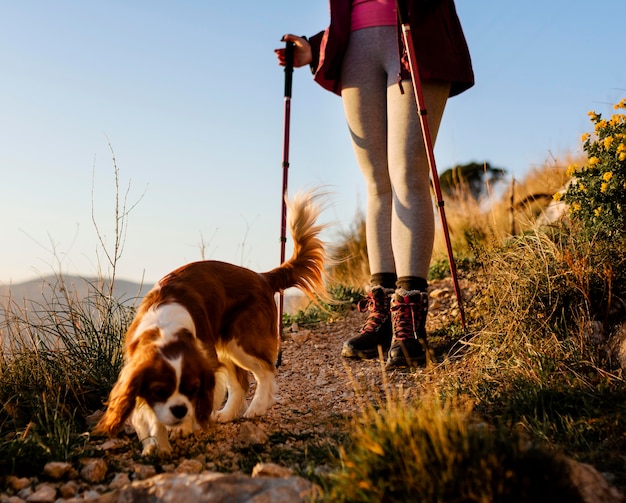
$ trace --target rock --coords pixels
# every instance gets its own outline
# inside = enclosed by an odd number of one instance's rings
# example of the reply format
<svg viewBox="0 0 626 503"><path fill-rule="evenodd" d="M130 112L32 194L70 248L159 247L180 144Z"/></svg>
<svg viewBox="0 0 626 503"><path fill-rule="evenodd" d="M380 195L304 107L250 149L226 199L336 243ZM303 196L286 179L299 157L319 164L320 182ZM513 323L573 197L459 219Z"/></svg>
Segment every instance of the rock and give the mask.
<svg viewBox="0 0 626 503"><path fill-rule="evenodd" d="M80 460L82 467L80 471L80 476L86 481L92 483L98 483L103 481L106 475L108 467L105 461L99 458L84 458Z"/></svg>
<svg viewBox="0 0 626 503"><path fill-rule="evenodd" d="M78 484L74 481L70 481L63 484L59 487L59 492L61 497L65 499L72 498L77 495L79 488Z"/></svg>
<svg viewBox="0 0 626 503"><path fill-rule="evenodd" d="M303 330L298 332L290 334L290 337L296 344L301 345L307 342L309 339L311 335L311 331L309 330Z"/></svg>
<svg viewBox="0 0 626 503"><path fill-rule="evenodd" d="M44 467L43 472L46 476L54 480L60 480L67 474L73 470L72 464L65 462L48 462Z"/></svg>
<svg viewBox="0 0 626 503"><path fill-rule="evenodd" d="M57 493L56 488L51 485L47 484L43 484L33 493L26 499L27 502L34 503L53 503L56 499L56 495Z"/></svg>
<svg viewBox="0 0 626 503"><path fill-rule="evenodd" d="M76 503L82 503L82 501L96 501L101 497L101 493L97 491L93 490L88 490L90 491L86 491L82 496L82 497L83 498Z"/></svg>
<svg viewBox="0 0 626 503"><path fill-rule="evenodd" d="M99 448L105 451L112 451L121 449L127 447L129 443L128 440L117 438L113 438L105 441Z"/></svg>
<svg viewBox="0 0 626 503"><path fill-rule="evenodd" d="M151 465L136 464L132 466L132 470L138 480L143 480L147 479L156 475L156 468Z"/></svg>
<svg viewBox="0 0 626 503"><path fill-rule="evenodd" d="M208 503L226 500L230 503L303 503L311 500L318 490L311 482L299 477L278 478L270 477L259 477L253 478L238 474L228 475L212 472L192 475L161 474L147 480L134 482L128 487L101 496L97 501L101 503L128 503L136 501L150 501L154 503L176 503L183 501L198 503Z"/></svg>
<svg viewBox="0 0 626 503"><path fill-rule="evenodd" d="M29 478L25 477L20 478L12 475L6 477L6 482L8 487L9 487L15 491L19 491L27 487L31 484L31 480Z"/></svg>
<svg viewBox="0 0 626 503"><path fill-rule="evenodd" d="M260 477L262 476L279 478L282 477L289 477L293 475L293 470L288 468L277 465L273 463L258 463L253 469L252 473L252 477Z"/></svg>
<svg viewBox="0 0 626 503"><path fill-rule="evenodd" d="M615 346L614 352L616 352L618 361L622 370L626 370L626 322L622 322L616 329L613 337L612 338L613 346Z"/></svg>
<svg viewBox="0 0 626 503"><path fill-rule="evenodd" d="M610 486L604 477L594 468L591 465L577 462L571 459L567 458L568 463L571 471L570 475L572 483L579 491L582 498L585 503L623 503L625 499L623 495L614 487Z"/></svg>
<svg viewBox="0 0 626 503"><path fill-rule="evenodd" d="M267 434L263 429L252 422L246 421L241 424L240 433L238 440L238 444L243 447L255 445L265 444L269 438Z"/></svg>
<svg viewBox="0 0 626 503"><path fill-rule="evenodd" d="M87 425L90 430L94 428L98 422L103 416L104 414L104 409L100 409L85 417Z"/></svg>
<svg viewBox="0 0 626 503"><path fill-rule="evenodd" d="M186 459L175 469L175 473L182 473L197 474L201 472L203 468L203 463L197 460L191 459Z"/></svg>
<svg viewBox="0 0 626 503"><path fill-rule="evenodd" d="M436 299L440 298L444 296L449 295L450 291L448 289L442 288L437 288L432 290L429 294L430 297Z"/></svg>
<svg viewBox="0 0 626 503"><path fill-rule="evenodd" d="M110 488L115 489L120 489L130 484L130 479L126 473L117 473L114 477L109 486Z"/></svg>

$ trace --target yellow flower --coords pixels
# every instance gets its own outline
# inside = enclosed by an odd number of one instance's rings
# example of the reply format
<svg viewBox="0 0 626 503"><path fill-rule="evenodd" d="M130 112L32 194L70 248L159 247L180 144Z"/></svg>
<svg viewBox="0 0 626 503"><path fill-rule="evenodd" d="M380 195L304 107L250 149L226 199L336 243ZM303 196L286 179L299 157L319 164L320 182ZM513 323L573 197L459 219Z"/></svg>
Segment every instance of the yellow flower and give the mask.
<svg viewBox="0 0 626 503"><path fill-rule="evenodd" d="M605 172L603 176L603 180L607 182L610 181L613 176L613 173L611 172Z"/></svg>
<svg viewBox="0 0 626 503"><path fill-rule="evenodd" d="M604 181L601 185L601 191L602 193L606 192L609 186L609 184L605 182Z"/></svg>
<svg viewBox="0 0 626 503"><path fill-rule="evenodd" d="M578 187L581 192L585 192L586 190L586 188L584 184L579 182L578 185Z"/></svg>
<svg viewBox="0 0 626 503"><path fill-rule="evenodd" d="M604 148L605 150L609 150L614 140L613 137L609 136L610 137L606 137L603 141Z"/></svg>
<svg viewBox="0 0 626 503"><path fill-rule="evenodd" d="M579 202L576 201L571 204L571 211L573 211L575 212L580 210L581 206Z"/></svg>
<svg viewBox="0 0 626 503"><path fill-rule="evenodd" d="M578 170L578 165L576 164L573 164L569 165L566 171L566 176L571 177L575 175L577 168Z"/></svg>
<svg viewBox="0 0 626 503"><path fill-rule="evenodd" d="M556 193L552 195L554 201L560 201L562 199L563 195L563 193L559 192Z"/></svg>
<svg viewBox="0 0 626 503"><path fill-rule="evenodd" d="M595 166L599 163L599 159L595 156L594 156L590 158L589 157L588 164L591 167Z"/></svg>
<svg viewBox="0 0 626 503"><path fill-rule="evenodd" d="M620 143L617 148L617 152L619 153L622 152L626 152L626 145L624 143Z"/></svg>
<svg viewBox="0 0 626 503"><path fill-rule="evenodd" d="M601 212L602 214L602 209L601 207L597 207L594 211L594 213L596 217L600 216Z"/></svg>
<svg viewBox="0 0 626 503"><path fill-rule="evenodd" d="M614 109L626 108L626 98L623 98L620 102L614 105Z"/></svg>
<svg viewBox="0 0 626 503"><path fill-rule="evenodd" d="M590 137L591 136L590 133L585 133L581 136L581 140L583 143L587 141Z"/></svg>
<svg viewBox="0 0 626 503"><path fill-rule="evenodd" d="M607 127L607 123L608 124L606 120L601 120L595 124L595 130L598 131L599 131Z"/></svg>
<svg viewBox="0 0 626 503"><path fill-rule="evenodd" d="M592 121L594 121L600 116L594 111L590 111L589 110L588 115Z"/></svg>
<svg viewBox="0 0 626 503"><path fill-rule="evenodd" d="M618 159L620 162L626 160L626 152L621 152L618 157Z"/></svg>
<svg viewBox="0 0 626 503"><path fill-rule="evenodd" d="M611 126L617 126L623 123L626 119L626 115L622 114L614 114L609 122Z"/></svg>

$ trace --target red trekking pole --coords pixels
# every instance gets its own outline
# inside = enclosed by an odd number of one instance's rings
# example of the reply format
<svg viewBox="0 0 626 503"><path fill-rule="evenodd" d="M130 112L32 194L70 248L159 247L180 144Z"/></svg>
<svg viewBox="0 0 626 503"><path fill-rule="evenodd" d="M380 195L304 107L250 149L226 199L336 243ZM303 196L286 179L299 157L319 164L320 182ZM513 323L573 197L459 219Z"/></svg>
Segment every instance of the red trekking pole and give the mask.
<svg viewBox="0 0 626 503"><path fill-rule="evenodd" d="M433 145L429 129L421 82L411 32L408 11L405 0L396 0L398 14L402 32L404 46L408 56L409 64L416 104L420 122L435 194L441 220L449 261L450 269L459 310L462 327L465 333L466 328L462 297L458 281L456 265L453 254L443 200L434 154Z"/></svg>
<svg viewBox="0 0 626 503"><path fill-rule="evenodd" d="M290 119L291 107L292 81L294 65L294 43L287 40L285 50L285 70L284 105L284 117L283 138L282 161L283 174L282 183L282 200L280 246L280 265L285 261L286 236L287 228L287 209L286 200L288 193L289 146L290 134ZM282 321L284 306L284 293L281 291L279 295L279 315L278 319L279 337L282 333Z"/></svg>

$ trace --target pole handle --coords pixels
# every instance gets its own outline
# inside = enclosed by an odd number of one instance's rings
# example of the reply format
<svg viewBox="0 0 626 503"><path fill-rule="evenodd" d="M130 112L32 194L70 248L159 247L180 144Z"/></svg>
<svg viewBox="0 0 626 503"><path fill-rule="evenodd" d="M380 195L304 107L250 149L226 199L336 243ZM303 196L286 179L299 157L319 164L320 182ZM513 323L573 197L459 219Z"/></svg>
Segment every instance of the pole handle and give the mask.
<svg viewBox="0 0 626 503"><path fill-rule="evenodd" d="M285 52L285 90L284 94L285 98L291 98L292 92L292 81L294 65L294 58L295 46L294 42L290 41L286 41Z"/></svg>

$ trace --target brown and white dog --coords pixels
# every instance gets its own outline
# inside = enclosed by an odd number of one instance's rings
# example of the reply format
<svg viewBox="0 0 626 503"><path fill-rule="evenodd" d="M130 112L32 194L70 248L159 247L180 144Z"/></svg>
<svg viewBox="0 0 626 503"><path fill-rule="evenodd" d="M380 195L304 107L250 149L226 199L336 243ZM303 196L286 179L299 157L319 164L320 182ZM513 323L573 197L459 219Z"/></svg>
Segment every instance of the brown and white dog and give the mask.
<svg viewBox="0 0 626 503"><path fill-rule="evenodd" d="M293 256L277 268L265 273L257 273L245 268L218 261L200 261L183 266L164 277L143 299L124 339L125 361L117 381L110 394L106 411L94 430L96 434L116 435L129 417L143 446L143 455L171 452L168 434L169 429L178 429L187 435L197 428L207 428L211 420L226 422L242 416L249 418L263 415L275 401L275 364L279 350L278 320L275 293L290 287L297 287L310 296L323 289L324 247L318 235L324 226L315 224L321 208L315 202L318 195L309 192L297 194L288 204L289 226L294 244ZM257 385L254 396L246 410L246 395L249 390L249 371L253 374Z"/></svg>

